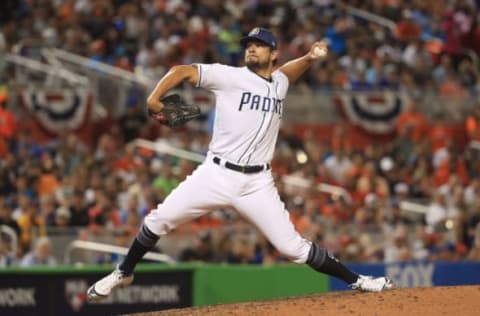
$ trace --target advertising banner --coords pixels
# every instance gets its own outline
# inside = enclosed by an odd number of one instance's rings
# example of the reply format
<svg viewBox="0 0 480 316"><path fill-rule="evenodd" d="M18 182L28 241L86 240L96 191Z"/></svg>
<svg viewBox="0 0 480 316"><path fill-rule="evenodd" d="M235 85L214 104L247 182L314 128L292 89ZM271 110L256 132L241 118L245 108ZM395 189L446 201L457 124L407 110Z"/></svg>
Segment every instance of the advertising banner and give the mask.
<svg viewBox="0 0 480 316"><path fill-rule="evenodd" d="M124 288L118 289L106 300L93 303L87 302L85 292L90 285L99 279L102 275L90 273L83 273L65 274L61 273L49 274L30 274L12 273L0 275L0 315L4 316L11 315L30 315L53 316L76 315L113 315L137 312L143 312L192 306L192 271L162 271L149 273L136 273L134 285Z"/></svg>
<svg viewBox="0 0 480 316"><path fill-rule="evenodd" d="M366 275L380 276L385 275L391 278L398 287L412 288L417 287L443 286L464 285L473 285L480 284L480 262L461 262L457 263L443 262L406 262L408 263L386 264L348 264L347 266L356 272ZM330 278L331 291L345 290L349 288L341 281L334 278Z"/></svg>

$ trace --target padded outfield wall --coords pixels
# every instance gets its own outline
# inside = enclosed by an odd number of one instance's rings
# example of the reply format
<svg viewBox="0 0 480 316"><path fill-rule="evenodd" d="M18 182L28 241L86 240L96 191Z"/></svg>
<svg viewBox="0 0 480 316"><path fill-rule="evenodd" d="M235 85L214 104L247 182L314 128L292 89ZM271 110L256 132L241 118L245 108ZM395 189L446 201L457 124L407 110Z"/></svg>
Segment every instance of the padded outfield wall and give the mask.
<svg viewBox="0 0 480 316"><path fill-rule="evenodd" d="M329 278L317 273L305 266L289 265L262 266L242 265L209 265L197 264L191 265L183 264L172 266L153 264L142 264L136 269L134 285L116 290L107 300L95 303L86 302L85 292L90 284L111 271L111 267L87 267L27 268L20 268L0 270L0 315L34 315L49 316L82 315L110 315L184 307L267 299L326 292L329 288Z"/></svg>
<svg viewBox="0 0 480 316"><path fill-rule="evenodd" d="M172 266L153 264L142 264L137 268L134 284L126 288L119 289L105 301L94 303L86 302L85 292L90 284L111 271L111 267L97 267L13 268L0 270L0 315L40 315L44 316L69 315L110 315L185 307L269 299L335 291L348 289L342 282L315 272L306 266L290 265L276 265L268 266L246 265L183 264ZM412 262L400 264L353 264L347 265L353 270L363 274L376 275L387 275L393 278L397 285L403 287L419 287L445 285L463 285L480 284L480 262L445 263L441 262Z"/></svg>

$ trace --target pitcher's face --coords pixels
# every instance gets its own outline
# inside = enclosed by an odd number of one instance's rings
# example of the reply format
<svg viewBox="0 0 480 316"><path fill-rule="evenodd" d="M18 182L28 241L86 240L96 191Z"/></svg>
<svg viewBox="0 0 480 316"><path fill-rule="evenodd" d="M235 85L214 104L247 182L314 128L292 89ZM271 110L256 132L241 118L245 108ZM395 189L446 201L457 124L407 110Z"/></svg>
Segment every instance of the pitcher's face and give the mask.
<svg viewBox="0 0 480 316"><path fill-rule="evenodd" d="M277 52L273 50L270 46L261 41L251 40L253 41L248 42L245 49L245 63L249 69L256 70L265 69L269 67L273 61L277 56Z"/></svg>

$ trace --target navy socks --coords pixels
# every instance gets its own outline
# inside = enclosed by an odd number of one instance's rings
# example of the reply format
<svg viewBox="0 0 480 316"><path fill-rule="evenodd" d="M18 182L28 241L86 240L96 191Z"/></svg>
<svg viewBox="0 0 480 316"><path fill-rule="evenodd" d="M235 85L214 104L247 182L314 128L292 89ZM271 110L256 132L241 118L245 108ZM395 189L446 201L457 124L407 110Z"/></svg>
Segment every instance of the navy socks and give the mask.
<svg viewBox="0 0 480 316"><path fill-rule="evenodd" d="M335 277L345 281L348 285L356 282L359 276L353 272L346 267L337 259L332 255L325 249L316 244L312 244L307 261L306 263L315 270Z"/></svg>
<svg viewBox="0 0 480 316"><path fill-rule="evenodd" d="M143 224L140 229L140 230L129 249L127 255L119 266L120 271L125 275L129 275L133 274L134 269L136 265L143 257L147 252L153 248L158 241L159 237L153 233Z"/></svg>

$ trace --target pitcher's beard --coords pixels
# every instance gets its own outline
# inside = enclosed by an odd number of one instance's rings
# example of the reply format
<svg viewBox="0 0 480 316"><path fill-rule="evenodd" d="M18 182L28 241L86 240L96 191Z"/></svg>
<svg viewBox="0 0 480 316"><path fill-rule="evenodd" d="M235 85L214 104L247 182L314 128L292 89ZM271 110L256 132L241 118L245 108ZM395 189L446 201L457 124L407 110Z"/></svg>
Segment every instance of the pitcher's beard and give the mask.
<svg viewBox="0 0 480 316"><path fill-rule="evenodd" d="M258 72L258 71L267 69L269 67L269 63L267 62L259 63L261 62L255 61L247 61L246 63L247 69L248 67L251 71Z"/></svg>

